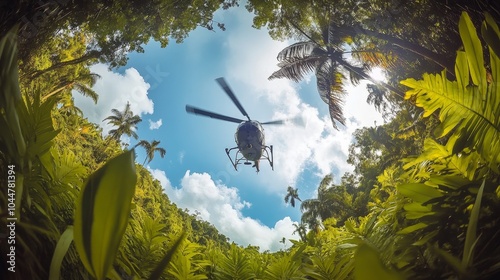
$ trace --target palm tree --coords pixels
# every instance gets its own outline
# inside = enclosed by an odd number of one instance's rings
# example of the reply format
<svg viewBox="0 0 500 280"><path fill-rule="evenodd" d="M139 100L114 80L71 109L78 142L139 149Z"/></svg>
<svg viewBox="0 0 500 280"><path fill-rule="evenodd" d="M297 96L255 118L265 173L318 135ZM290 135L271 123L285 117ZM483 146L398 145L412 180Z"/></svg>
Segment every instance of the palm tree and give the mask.
<svg viewBox="0 0 500 280"><path fill-rule="evenodd" d="M296 232L298 233L301 240L301 241L305 241L307 237L307 229L305 224L301 222L302 223L293 223L293 225L295 228L294 232L292 233L295 234Z"/></svg>
<svg viewBox="0 0 500 280"><path fill-rule="evenodd" d="M292 207L295 207L295 200L298 200L302 202L298 195L298 189L288 186L287 193L284 199L286 204L287 203L291 202L290 203Z"/></svg>
<svg viewBox="0 0 500 280"><path fill-rule="evenodd" d="M109 120L107 124L111 124L117 128L109 131L110 138L114 139L118 141L122 135L130 136L136 139L139 138L135 131L138 123L142 121L139 115L134 115L130 108L130 104L128 101L124 111L119 111L116 109L112 109L113 115L107 117L102 121Z"/></svg>
<svg viewBox="0 0 500 280"><path fill-rule="evenodd" d="M317 198L313 198L302 201L301 208L302 213L301 222L307 224L310 229L318 230L321 224L321 222L330 217L332 217L333 207L331 207L330 202L331 202L328 191L332 184L333 179L332 175L326 175L319 184Z"/></svg>
<svg viewBox="0 0 500 280"><path fill-rule="evenodd" d="M317 198L308 199L303 201L301 205L302 216L301 221L306 224L312 229L318 229L322 222L329 218L335 218L337 226L343 225L348 218L366 215L363 208L359 207L355 207L355 200L359 200L366 193L343 182L339 185L333 184L333 179L332 175L326 175L320 183L318 190Z"/></svg>
<svg viewBox="0 0 500 280"><path fill-rule="evenodd" d="M317 79L317 88L320 96L325 103L328 104L330 115L334 128L338 129L335 121L345 125L345 120L342 110L342 106L345 94L343 87L344 80L346 79L345 73L347 72L352 83L356 84L362 79L366 79L377 85L381 85L390 90L395 92L401 96L405 96L402 92L395 88L383 82L374 80L365 71L370 66L365 64L363 67L353 65L343 56L346 52L342 50L343 39L336 34L338 28L333 24L329 24L322 28L321 41L316 40L306 34L297 26L292 23L292 25L308 38L308 41L299 42L291 45L282 50L277 57L279 69L272 74L268 79L285 78L298 82L304 78L307 73L314 71Z"/></svg>
<svg viewBox="0 0 500 280"><path fill-rule="evenodd" d="M69 115L74 114L79 116L83 116L83 111L75 105L74 101L74 97L70 94L68 93L60 96L58 100L59 104L61 104L61 107L59 108L60 112L64 112L68 114Z"/></svg>
<svg viewBox="0 0 500 280"><path fill-rule="evenodd" d="M155 152L159 152L161 157L163 158L165 156L166 152L167 151L163 148L157 146L160 144L160 141L154 140L151 143L145 140L138 141L140 142L133 147L142 146L146 151L146 157L144 161L143 165L146 164L146 160L149 163L153 160Z"/></svg>
<svg viewBox="0 0 500 280"><path fill-rule="evenodd" d="M98 99L98 94L91 88L101 76L95 73L86 73L88 74L83 74L70 81L63 81L58 85L56 89L53 90L49 93L42 97L42 101L43 101L52 96L66 89L73 89L80 93L84 96L90 97L96 104Z"/></svg>

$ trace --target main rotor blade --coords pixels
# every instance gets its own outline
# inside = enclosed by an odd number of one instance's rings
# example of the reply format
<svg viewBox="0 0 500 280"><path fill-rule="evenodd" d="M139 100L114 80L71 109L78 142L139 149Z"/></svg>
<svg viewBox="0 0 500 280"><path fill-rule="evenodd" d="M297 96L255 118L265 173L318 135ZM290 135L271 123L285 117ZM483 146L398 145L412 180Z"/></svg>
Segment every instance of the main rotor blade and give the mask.
<svg viewBox="0 0 500 280"><path fill-rule="evenodd" d="M272 121L260 123L263 125L271 125L269 124L276 125L280 125L284 124L284 121L282 120L275 120L277 121Z"/></svg>
<svg viewBox="0 0 500 280"><path fill-rule="evenodd" d="M201 109L188 105L186 105L186 112L198 115L200 115L216 119L223 120L236 123L240 123L244 121L244 120L239 119L219 114Z"/></svg>
<svg viewBox="0 0 500 280"><path fill-rule="evenodd" d="M246 116L250 121L250 118L246 111L244 109L235 95L229 87L226 82L224 78L220 77L221 78L217 78L216 80L230 98L244 116Z"/></svg>

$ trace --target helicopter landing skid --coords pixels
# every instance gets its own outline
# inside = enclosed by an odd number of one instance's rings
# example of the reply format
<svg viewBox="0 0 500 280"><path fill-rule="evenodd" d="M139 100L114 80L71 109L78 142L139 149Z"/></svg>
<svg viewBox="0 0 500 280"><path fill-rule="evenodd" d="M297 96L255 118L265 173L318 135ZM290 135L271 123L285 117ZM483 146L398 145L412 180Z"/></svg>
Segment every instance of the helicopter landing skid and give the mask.
<svg viewBox="0 0 500 280"><path fill-rule="evenodd" d="M237 167L243 160L243 164L247 165L251 165L252 163L247 160L240 152L238 147L234 147L229 149L227 148L225 149L226 153L232 164L235 170L238 171ZM264 146L263 151L265 152L265 156L263 152L263 154L260 160L264 159L268 160L269 163L273 171L274 170L273 151L273 146L271 145L269 146ZM233 159L230 154L232 150L237 150L233 161Z"/></svg>

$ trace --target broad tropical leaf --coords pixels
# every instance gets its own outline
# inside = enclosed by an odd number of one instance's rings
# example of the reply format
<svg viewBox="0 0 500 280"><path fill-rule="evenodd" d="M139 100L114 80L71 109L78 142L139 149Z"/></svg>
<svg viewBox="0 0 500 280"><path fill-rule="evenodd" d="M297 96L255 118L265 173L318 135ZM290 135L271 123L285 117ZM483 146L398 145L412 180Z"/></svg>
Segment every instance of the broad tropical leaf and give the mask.
<svg viewBox="0 0 500 280"><path fill-rule="evenodd" d="M94 278L105 279L112 267L123 235L127 226L131 207L131 201L135 191L136 175L134 159L134 151L130 150L112 159L88 178L76 203L74 223L74 239L76 248L85 267Z"/></svg>
<svg viewBox="0 0 500 280"><path fill-rule="evenodd" d="M441 137L453 132L457 138L452 150L454 154L461 152L466 148L477 150L494 171L499 172L500 156L500 95L498 86L500 75L499 70L500 60L494 52L490 52L490 63L492 67L493 82L488 83L483 60L483 54L480 42L468 15L464 12L460 20L459 28L465 51L458 51L455 70L457 81L448 80L444 71L440 74L424 74L423 79L418 81L409 79L400 82L412 89L407 92L405 98L415 98L417 106L422 107L425 111L424 116L428 116L438 111L441 123L435 132L436 136ZM469 74L472 78L472 85L469 84Z"/></svg>
<svg viewBox="0 0 500 280"><path fill-rule="evenodd" d="M437 198L443 196L442 192L437 188L420 183L409 183L403 184L398 186L397 189L400 193L411 199L415 202L424 203L432 199Z"/></svg>
<svg viewBox="0 0 500 280"><path fill-rule="evenodd" d="M69 226L60 237L58 242L54 251L54 255L53 255L50 267L50 271L49 280L60 280L60 275L62 262L73 240L73 226Z"/></svg>
<svg viewBox="0 0 500 280"><path fill-rule="evenodd" d="M17 42L17 29L11 30L7 35L0 40L0 125L1 131L0 144L5 145L12 159L19 162L25 154L25 142L22 134L20 122L17 110L18 105L23 101L20 93L18 77Z"/></svg>
<svg viewBox="0 0 500 280"><path fill-rule="evenodd" d="M172 258L177 251L178 249L185 237L185 233L183 232L179 238L175 241L173 245L162 259L158 264L148 279L152 280L159 279L160 279L162 273L165 269L170 263L172 259Z"/></svg>
<svg viewBox="0 0 500 280"><path fill-rule="evenodd" d="M357 249L354 257L355 261L354 274L354 279L359 280L383 279L386 280L401 280L405 278L399 273L395 271L392 271L385 267L377 251L372 248L366 244L361 244Z"/></svg>
<svg viewBox="0 0 500 280"><path fill-rule="evenodd" d="M482 36L491 49L496 55L498 57L500 57L500 39L499 37L500 31L492 16L488 13L485 13L485 20L482 25L481 32Z"/></svg>
<svg viewBox="0 0 500 280"><path fill-rule="evenodd" d="M485 179L483 182L480 188L476 197L476 200L474 204L472 209L471 214L467 228L466 238L465 240L464 251L462 261L462 267L467 268L473 264L474 254L474 246L477 241L477 229L482 198L485 185Z"/></svg>

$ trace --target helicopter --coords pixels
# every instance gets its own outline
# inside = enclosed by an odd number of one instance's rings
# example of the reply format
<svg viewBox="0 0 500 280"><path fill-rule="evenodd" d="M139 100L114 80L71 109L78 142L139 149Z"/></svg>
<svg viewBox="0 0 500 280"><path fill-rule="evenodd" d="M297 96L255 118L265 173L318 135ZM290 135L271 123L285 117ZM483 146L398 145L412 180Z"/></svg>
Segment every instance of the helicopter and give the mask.
<svg viewBox="0 0 500 280"><path fill-rule="evenodd" d="M274 171L273 149L273 145L267 146L265 143L265 138L263 125L280 125L285 122L282 120L278 120L266 122L260 122L251 119L235 95L226 82L224 78L216 78L216 82L217 82L247 120L239 119L204 110L199 108L188 105L186 105L186 112L193 114L235 123L239 123L235 135L235 141L237 146L232 148L226 148L225 151L235 170L238 171L238 166L242 161L244 165L251 165L253 161L253 167L255 167L257 172L259 172L260 168L259 164L260 160L267 160ZM231 152L236 151L234 155L234 160L231 156Z"/></svg>

